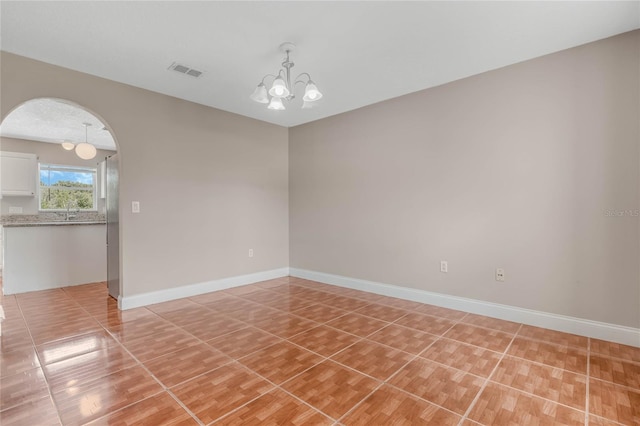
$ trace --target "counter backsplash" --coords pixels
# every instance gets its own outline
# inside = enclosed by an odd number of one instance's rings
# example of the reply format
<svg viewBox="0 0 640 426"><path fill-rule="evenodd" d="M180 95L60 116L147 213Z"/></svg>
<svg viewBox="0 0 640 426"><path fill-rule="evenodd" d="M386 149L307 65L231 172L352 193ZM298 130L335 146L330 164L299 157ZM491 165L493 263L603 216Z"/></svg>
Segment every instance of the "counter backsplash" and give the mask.
<svg viewBox="0 0 640 426"><path fill-rule="evenodd" d="M48 212L35 215L4 215L0 216L0 223L3 224L28 223L49 222L64 221L68 212ZM106 222L106 217L104 213L92 212L72 212L76 216L69 220L76 222Z"/></svg>

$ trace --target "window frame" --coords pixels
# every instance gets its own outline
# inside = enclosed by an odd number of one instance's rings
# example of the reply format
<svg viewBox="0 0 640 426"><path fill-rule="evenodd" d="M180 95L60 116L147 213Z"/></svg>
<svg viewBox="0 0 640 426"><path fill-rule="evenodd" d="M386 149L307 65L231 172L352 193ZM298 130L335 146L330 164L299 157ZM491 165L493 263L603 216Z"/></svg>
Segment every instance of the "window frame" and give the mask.
<svg viewBox="0 0 640 426"><path fill-rule="evenodd" d="M38 189L37 193L38 212L64 212L68 209L42 209L42 192L43 186L41 182L41 173L43 166L52 170L66 171L73 172L92 173L93 175L92 193L93 205L93 209L81 209L77 207L71 209L80 212L98 212L98 199L97 195L98 183L98 167L64 165L60 164L46 163L38 162ZM68 190L89 190L85 187L60 187L57 189Z"/></svg>

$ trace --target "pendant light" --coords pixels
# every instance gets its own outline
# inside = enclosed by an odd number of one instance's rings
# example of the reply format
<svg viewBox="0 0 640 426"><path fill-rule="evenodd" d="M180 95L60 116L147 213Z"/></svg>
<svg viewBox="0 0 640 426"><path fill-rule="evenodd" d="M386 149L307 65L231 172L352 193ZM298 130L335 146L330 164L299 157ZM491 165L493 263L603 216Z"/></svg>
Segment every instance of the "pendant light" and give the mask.
<svg viewBox="0 0 640 426"><path fill-rule="evenodd" d="M88 126L91 126L91 124L86 122L82 124L85 126L85 142L80 143L75 147L75 151L78 157L85 160L89 160L94 158L97 153L96 147L88 143Z"/></svg>
<svg viewBox="0 0 640 426"><path fill-rule="evenodd" d="M74 149L75 148L75 144L69 141L63 141L61 145L64 150L70 151Z"/></svg>

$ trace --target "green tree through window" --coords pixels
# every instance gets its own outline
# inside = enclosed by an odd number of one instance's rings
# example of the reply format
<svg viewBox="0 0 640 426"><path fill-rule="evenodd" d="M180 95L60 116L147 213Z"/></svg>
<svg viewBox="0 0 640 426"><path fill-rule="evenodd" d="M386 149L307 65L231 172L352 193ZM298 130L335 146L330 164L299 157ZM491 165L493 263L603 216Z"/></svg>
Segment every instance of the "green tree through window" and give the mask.
<svg viewBox="0 0 640 426"><path fill-rule="evenodd" d="M95 210L96 196L95 197L96 179L96 168L89 168L41 164L40 167L40 210L65 210L69 209L78 210Z"/></svg>

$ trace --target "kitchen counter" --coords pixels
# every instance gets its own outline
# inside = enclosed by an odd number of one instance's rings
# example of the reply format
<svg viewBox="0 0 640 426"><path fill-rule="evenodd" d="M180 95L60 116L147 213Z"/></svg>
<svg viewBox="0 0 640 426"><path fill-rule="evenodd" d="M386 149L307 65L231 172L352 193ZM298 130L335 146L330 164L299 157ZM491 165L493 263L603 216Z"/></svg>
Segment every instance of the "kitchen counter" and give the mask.
<svg viewBox="0 0 640 426"><path fill-rule="evenodd" d="M103 225L107 223L103 221L75 221L71 220L69 221L59 221L37 222L18 222L4 223L0 226L7 228L14 227L27 227L50 226L70 226L93 225Z"/></svg>
<svg viewBox="0 0 640 426"><path fill-rule="evenodd" d="M56 288L88 283L106 281L106 225L99 221L26 221L20 222L4 223L3 228L4 262L2 274L4 294L12 294Z"/></svg>

